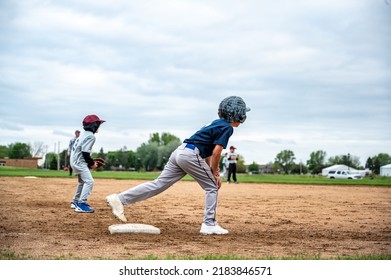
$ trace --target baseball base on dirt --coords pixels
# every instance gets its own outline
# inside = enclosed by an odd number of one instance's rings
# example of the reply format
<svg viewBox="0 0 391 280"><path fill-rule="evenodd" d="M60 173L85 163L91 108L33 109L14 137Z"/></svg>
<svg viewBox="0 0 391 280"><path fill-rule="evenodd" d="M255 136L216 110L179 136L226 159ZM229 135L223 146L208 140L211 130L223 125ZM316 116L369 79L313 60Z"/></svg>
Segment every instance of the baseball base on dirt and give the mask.
<svg viewBox="0 0 391 280"><path fill-rule="evenodd" d="M160 229L151 225L145 224L133 224L130 223L126 224L114 224L109 226L108 229L111 234L160 234Z"/></svg>

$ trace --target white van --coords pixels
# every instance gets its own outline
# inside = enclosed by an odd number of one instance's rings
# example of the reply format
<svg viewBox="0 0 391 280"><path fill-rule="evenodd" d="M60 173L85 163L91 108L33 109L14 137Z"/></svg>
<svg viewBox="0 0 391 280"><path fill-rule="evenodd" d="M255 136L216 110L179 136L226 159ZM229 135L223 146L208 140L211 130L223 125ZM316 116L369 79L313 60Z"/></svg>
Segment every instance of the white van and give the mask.
<svg viewBox="0 0 391 280"><path fill-rule="evenodd" d="M347 170L331 170L333 171L329 171L327 175L327 178L334 179L362 179L363 177L359 172L355 172Z"/></svg>

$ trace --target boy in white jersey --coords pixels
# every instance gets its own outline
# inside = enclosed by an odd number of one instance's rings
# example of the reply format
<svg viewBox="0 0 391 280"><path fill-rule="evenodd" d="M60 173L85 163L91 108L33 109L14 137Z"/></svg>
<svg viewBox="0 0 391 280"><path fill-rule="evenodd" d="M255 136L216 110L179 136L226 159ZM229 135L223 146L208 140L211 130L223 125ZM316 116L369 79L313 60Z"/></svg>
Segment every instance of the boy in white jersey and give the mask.
<svg viewBox="0 0 391 280"><path fill-rule="evenodd" d="M228 174L227 179L228 183L230 183L231 175L235 184L239 183L237 181L236 173L237 165L238 155L235 150L237 149L233 146L231 146L230 149L230 151L227 156L228 158L229 167L228 168Z"/></svg>
<svg viewBox="0 0 391 280"><path fill-rule="evenodd" d="M75 209L76 212L83 213L91 213L95 210L86 202L91 195L94 184L94 181L90 169L95 169L98 167L91 156L91 151L96 139L94 134L97 133L100 126L105 121L100 119L97 115L89 115L84 118L83 123L84 132L76 139L71 151L70 163L75 175L78 175L78 183L75 195L71 203L71 208Z"/></svg>

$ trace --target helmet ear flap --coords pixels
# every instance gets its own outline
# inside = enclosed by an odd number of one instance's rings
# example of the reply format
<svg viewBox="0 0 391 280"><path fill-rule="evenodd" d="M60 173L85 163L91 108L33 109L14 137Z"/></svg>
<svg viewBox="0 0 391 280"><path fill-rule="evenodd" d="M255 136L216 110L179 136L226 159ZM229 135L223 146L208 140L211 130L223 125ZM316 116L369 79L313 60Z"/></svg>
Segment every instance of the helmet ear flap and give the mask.
<svg viewBox="0 0 391 280"><path fill-rule="evenodd" d="M235 122L236 117L235 119L235 117L236 113L234 112L227 112L227 118L229 121L230 122Z"/></svg>
<svg viewBox="0 0 391 280"><path fill-rule="evenodd" d="M219 107L218 114L219 118L223 118L224 120L224 117L221 109Z"/></svg>
<svg viewBox="0 0 391 280"><path fill-rule="evenodd" d="M222 109L218 111L218 115L220 119L223 119L229 122L231 122L232 116L230 116L230 115L226 110Z"/></svg>

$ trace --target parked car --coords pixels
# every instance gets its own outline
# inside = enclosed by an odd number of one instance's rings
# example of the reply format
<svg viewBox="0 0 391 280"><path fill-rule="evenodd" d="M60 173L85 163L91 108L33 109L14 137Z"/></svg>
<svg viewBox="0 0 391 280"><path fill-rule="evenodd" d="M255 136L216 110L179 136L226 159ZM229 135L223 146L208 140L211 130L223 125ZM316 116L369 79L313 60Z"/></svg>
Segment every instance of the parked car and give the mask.
<svg viewBox="0 0 391 280"><path fill-rule="evenodd" d="M327 174L327 178L334 179L362 179L363 177L360 173L347 170L332 170Z"/></svg>

